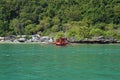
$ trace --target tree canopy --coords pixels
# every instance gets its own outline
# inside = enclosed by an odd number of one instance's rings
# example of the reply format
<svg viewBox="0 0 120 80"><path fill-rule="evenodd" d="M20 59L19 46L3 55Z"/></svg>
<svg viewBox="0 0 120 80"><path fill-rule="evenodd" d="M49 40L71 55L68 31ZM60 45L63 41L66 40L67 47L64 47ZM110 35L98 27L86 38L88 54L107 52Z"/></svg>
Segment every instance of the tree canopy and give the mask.
<svg viewBox="0 0 120 80"><path fill-rule="evenodd" d="M48 35L56 33L60 34L58 33L62 32L65 33L67 37L70 37L75 36L79 39L81 38L85 38L95 36L103 35L107 37L114 37L118 39L120 39L120 0L0 0L0 36L2 36L28 34L28 35L38 33L36 32L40 31L44 34L42 35ZM113 34L115 35L110 35Z"/></svg>

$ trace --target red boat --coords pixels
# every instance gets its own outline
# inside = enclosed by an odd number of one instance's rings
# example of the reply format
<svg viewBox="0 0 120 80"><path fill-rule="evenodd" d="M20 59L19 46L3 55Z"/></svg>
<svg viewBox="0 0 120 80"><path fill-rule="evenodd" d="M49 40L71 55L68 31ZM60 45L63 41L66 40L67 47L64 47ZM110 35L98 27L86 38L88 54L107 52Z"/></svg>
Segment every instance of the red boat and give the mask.
<svg viewBox="0 0 120 80"><path fill-rule="evenodd" d="M64 46L68 44L67 38L60 38L56 40L55 44L59 46Z"/></svg>

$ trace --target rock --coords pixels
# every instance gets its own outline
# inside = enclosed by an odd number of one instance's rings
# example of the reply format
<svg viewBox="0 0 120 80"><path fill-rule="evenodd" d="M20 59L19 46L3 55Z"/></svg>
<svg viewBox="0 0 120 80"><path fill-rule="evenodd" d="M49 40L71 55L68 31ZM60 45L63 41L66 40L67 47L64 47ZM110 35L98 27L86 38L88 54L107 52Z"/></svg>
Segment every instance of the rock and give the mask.
<svg viewBox="0 0 120 80"><path fill-rule="evenodd" d="M21 42L25 42L27 40L24 38L19 38L18 41Z"/></svg>

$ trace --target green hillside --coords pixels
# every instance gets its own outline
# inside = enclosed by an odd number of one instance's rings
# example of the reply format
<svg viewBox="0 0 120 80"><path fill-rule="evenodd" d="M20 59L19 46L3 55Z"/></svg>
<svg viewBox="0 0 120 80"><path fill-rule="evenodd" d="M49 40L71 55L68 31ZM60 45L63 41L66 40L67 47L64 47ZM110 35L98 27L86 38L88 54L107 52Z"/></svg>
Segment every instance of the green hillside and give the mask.
<svg viewBox="0 0 120 80"><path fill-rule="evenodd" d="M55 36L61 34L63 34L68 37L72 37L73 36L77 38L78 39L86 38L90 38L96 36L100 36L102 35L106 37L113 37L117 39L120 39L120 0L0 0L0 36L17 35L25 34L27 35L34 34L40 31L43 34L41 35L46 35Z"/></svg>

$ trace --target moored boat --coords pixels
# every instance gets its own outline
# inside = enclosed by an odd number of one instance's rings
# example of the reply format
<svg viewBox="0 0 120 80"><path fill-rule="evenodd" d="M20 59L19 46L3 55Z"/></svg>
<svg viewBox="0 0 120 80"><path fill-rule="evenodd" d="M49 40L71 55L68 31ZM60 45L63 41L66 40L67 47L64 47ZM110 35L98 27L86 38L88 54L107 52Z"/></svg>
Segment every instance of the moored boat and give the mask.
<svg viewBox="0 0 120 80"><path fill-rule="evenodd" d="M64 46L68 44L67 38L61 38L63 37L59 38L58 38L55 43L56 45L60 46Z"/></svg>

